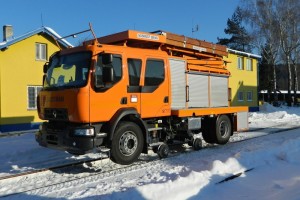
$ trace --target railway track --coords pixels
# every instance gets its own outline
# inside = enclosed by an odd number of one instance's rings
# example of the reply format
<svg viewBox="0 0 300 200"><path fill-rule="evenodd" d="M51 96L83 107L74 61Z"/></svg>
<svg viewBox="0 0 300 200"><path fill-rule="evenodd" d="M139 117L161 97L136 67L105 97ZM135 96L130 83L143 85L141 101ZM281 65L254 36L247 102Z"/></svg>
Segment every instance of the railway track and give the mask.
<svg viewBox="0 0 300 200"><path fill-rule="evenodd" d="M70 163L56 166L47 168L38 169L30 171L14 174L9 175L1 177L0 176L0 181L3 180L17 177L29 175L31 174L35 174L47 171L53 171L70 167L73 167L78 166L83 164L88 163L94 162L99 160L103 160L102 158L98 158L96 159L87 160L76 162ZM107 159L106 157L105 159Z"/></svg>
<svg viewBox="0 0 300 200"><path fill-rule="evenodd" d="M66 165L59 166L51 168L38 170L25 173L12 175L1 178L0 183L5 180L9 185L6 187L14 186L17 182L19 185L14 189L14 192L8 192L5 194L1 194L2 192L0 188L0 197L9 197L24 193L33 193L36 191L47 190L47 188L53 187L62 188L67 182L70 187L79 183L87 181L91 182L97 180L118 175L131 171L147 167L149 164L153 166L152 162L159 159L156 157L152 157L151 159L145 160L140 160L130 165L122 166L114 163L107 158L103 159L96 159L83 162ZM29 179L35 179L39 182L35 182L35 186L22 185L21 183L25 182ZM104 162L101 168L93 168L90 164L94 162L97 164L96 162ZM51 173L51 180L45 177ZM40 179L46 179L44 183L38 181Z"/></svg>
<svg viewBox="0 0 300 200"><path fill-rule="evenodd" d="M9 197L25 193L31 193L47 191L47 188L51 188L55 187L59 188L63 188L66 184L70 187L88 181L94 181L117 175L128 173L128 171L140 170L149 166L155 166L159 158L153 155L151 156L141 156L141 159L131 165L125 166L118 165L110 161L109 158L99 158L87 160L46 168L29 171L27 172L0 177L0 186L4 181L6 185L6 189L0 188L0 197ZM289 127L280 129L275 129L282 126L283 124L274 126L251 130L248 132L261 131L274 128L273 130L261 136L246 138L236 141L231 141L232 143L239 142L265 136L272 134L283 132L300 128L300 124L293 127ZM176 148L166 160L179 155L183 152L188 153L193 152L192 148L188 148L188 151L183 151L183 148ZM26 183L28 179L34 179L36 180L34 185L27 185ZM206 148L211 148L216 145L206 145Z"/></svg>

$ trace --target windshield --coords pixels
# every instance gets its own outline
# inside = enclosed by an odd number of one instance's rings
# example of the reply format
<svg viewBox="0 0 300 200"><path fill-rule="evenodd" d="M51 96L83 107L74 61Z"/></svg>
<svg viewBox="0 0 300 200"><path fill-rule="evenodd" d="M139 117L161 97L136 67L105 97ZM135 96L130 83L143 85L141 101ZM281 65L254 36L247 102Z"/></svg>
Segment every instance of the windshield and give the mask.
<svg viewBox="0 0 300 200"><path fill-rule="evenodd" d="M86 85L88 75L88 71L90 66L91 54L90 52L79 52L81 53L76 53L64 55L60 55L56 54L51 58L44 83L44 88L59 87L78 87Z"/></svg>

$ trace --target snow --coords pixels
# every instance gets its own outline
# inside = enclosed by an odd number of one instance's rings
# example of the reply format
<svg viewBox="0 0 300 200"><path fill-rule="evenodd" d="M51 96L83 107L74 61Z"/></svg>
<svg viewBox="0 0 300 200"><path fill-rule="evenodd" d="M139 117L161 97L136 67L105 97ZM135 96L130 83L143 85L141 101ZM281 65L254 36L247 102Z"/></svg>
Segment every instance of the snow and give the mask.
<svg viewBox="0 0 300 200"><path fill-rule="evenodd" d="M62 38L58 33L51 28L49 27L43 27L50 32L56 37L59 39L60 38ZM68 40L62 39L60 40L62 41L70 47L75 47L67 41Z"/></svg>
<svg viewBox="0 0 300 200"><path fill-rule="evenodd" d="M255 199L270 200L279 199L300 200L300 132L298 128L300 120L300 108L274 107L268 104L264 104L259 112L249 113L250 132L240 133L234 135L227 145L206 145L206 148L196 152L186 153L164 159L146 163L140 166L134 165L109 172L97 173L102 170L120 166L108 161L95 162L91 165L85 164L78 168L77 172L57 171L49 171L10 180L0 180L0 197L8 194L20 192L24 190L29 192L7 197L7 199L40 199L47 198L70 199L168 199L176 200L181 199L233 199ZM0 138L1 149L0 154L0 178L6 175L63 164L100 156L96 154L76 157L63 152L39 147L34 139L34 134L29 133L18 136ZM221 182L235 174L240 174L237 178ZM148 157L155 158L155 154L141 156L143 160ZM46 187L42 186L60 182L62 183ZM282 131L286 128L292 129L288 131ZM30 190L37 187L41 188L36 190ZM248 140L240 141L247 138Z"/></svg>

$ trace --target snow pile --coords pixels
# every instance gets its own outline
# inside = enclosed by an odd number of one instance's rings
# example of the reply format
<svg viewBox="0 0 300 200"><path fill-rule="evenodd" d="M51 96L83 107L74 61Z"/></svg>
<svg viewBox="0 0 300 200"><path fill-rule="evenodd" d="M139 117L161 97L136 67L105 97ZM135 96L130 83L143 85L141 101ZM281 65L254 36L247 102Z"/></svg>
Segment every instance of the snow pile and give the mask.
<svg viewBox="0 0 300 200"><path fill-rule="evenodd" d="M267 127L279 125L283 123L293 123L295 124L300 122L300 108L296 107L297 108L291 108L286 106L278 107L274 107L268 103L264 103L260 108L260 112L257 112L249 113L249 117L250 127L254 128L257 127Z"/></svg>
<svg viewBox="0 0 300 200"><path fill-rule="evenodd" d="M211 169L198 172L196 171L192 171L186 176L180 176L179 172L178 178L173 181L169 180L166 182L158 184L159 183L154 183L139 187L138 190L146 199L187 199L196 195L199 194L202 189L211 184L214 176L224 176L235 173L238 171L244 171L244 167L241 166L237 160L233 158L229 158L227 161L223 162L219 160L213 161ZM181 192L175 192L179 190Z"/></svg>

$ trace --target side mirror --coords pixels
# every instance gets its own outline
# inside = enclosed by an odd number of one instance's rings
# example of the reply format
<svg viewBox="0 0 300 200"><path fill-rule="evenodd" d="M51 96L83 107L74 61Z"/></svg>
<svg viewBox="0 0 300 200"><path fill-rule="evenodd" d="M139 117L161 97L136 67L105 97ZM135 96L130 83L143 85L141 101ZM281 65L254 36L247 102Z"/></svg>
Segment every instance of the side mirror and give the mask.
<svg viewBox="0 0 300 200"><path fill-rule="evenodd" d="M47 62L46 62L43 67L43 73L47 73L49 67L49 63Z"/></svg>
<svg viewBox="0 0 300 200"><path fill-rule="evenodd" d="M42 81L43 85L45 85L46 77L45 73L43 76L43 80Z"/></svg>
<svg viewBox="0 0 300 200"><path fill-rule="evenodd" d="M113 61L113 54L104 53L103 55L102 53L102 61L103 65L107 65L112 63Z"/></svg>
<svg viewBox="0 0 300 200"><path fill-rule="evenodd" d="M114 71L112 67L103 67L102 71L103 77L103 82L106 83L110 83L114 81Z"/></svg>

